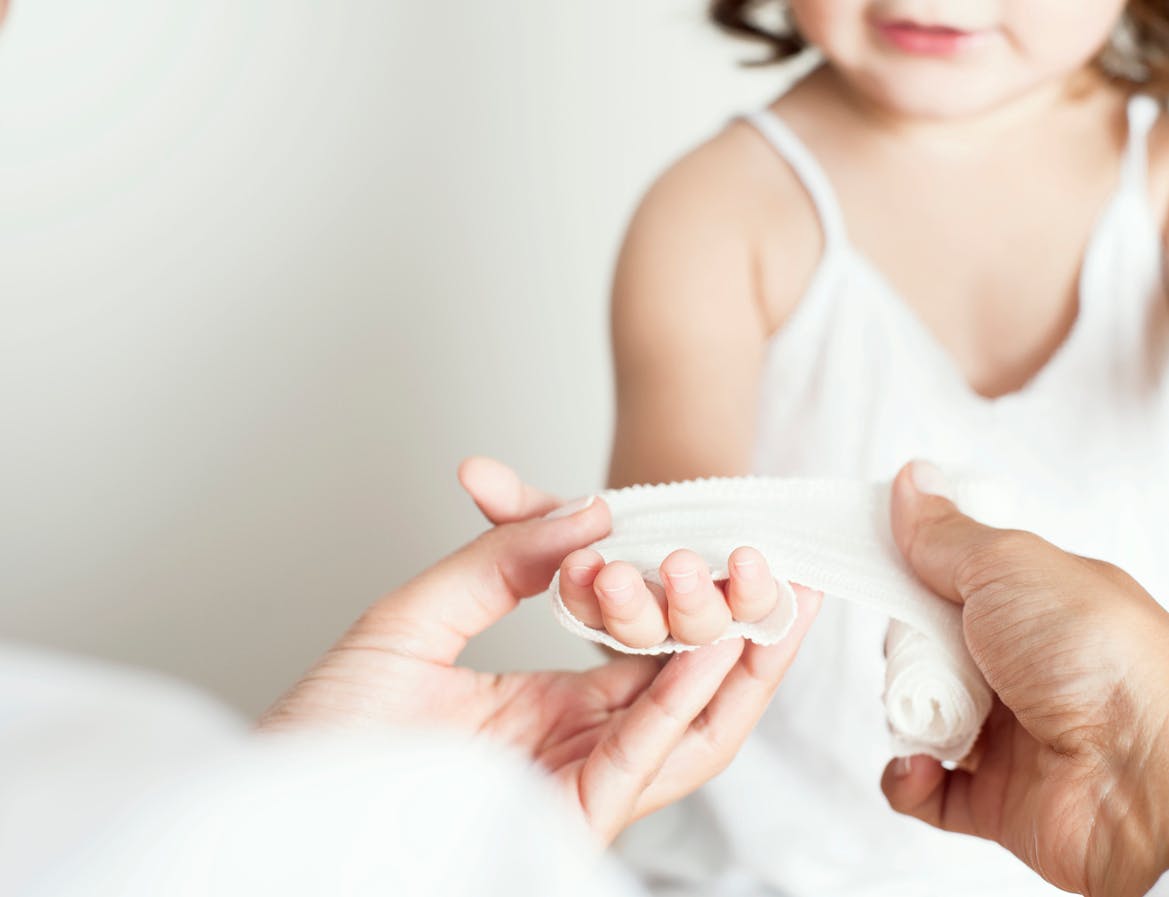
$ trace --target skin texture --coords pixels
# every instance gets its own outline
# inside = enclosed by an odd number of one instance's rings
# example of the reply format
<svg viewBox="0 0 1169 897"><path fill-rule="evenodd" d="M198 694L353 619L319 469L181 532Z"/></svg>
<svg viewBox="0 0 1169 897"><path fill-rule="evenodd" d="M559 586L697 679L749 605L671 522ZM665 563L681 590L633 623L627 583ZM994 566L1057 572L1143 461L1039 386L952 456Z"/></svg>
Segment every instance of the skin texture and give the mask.
<svg viewBox="0 0 1169 897"><path fill-rule="evenodd" d="M793 0L792 11L802 33L822 48L829 62L772 104L821 162L843 207L851 243L882 273L975 394L997 397L1018 390L1032 380L1063 343L1079 315L1078 279L1086 242L1116 180L1127 132L1124 91L1097 74L1090 63L1113 29L1121 0L1091 0L1071 7L1059 0L984 0L955 4L859 0ZM615 269L612 322L618 398L610 486L751 473L760 380L770 339L796 309L824 249L815 209L794 175L750 126L737 121L671 166L650 188L632 219ZM726 588L712 588L702 567L683 553L700 585L684 606L670 594L636 589L628 569L600 570L596 558L573 558L583 577L635 592L639 618L633 623L604 613L605 593L583 587L574 610L636 646L668 632L711 638L733 613ZM891 51L873 31L872 21L905 19L986 30L989 36L979 53L958 59L925 59ZM1163 221L1169 208L1169 132L1162 122L1151 137L1149 190L1153 208ZM888 209L897 209L897 227L890 227Z"/></svg>
<svg viewBox="0 0 1169 897"><path fill-rule="evenodd" d="M1072 5L1060 0L980 0L943 4L898 0L792 0L791 11L800 33L821 49L859 98L881 111L910 118L956 119L981 114L1032 94L1057 90L1062 79L1094 57L1108 38L1125 5L1124 0L1083 0ZM907 21L923 25L941 25L977 33L979 45L953 59L940 60L897 51L874 33L873 23Z"/></svg>
<svg viewBox="0 0 1169 897"><path fill-rule="evenodd" d="M932 825L997 841L1058 887L1093 897L1143 895L1169 867L1169 616L1130 576L1108 564L1064 553L1033 534L991 529L966 518L945 496L941 475L917 462L901 472L894 486L893 525L897 545L920 578L943 597L962 605L965 636L972 655L998 697L967 770L948 771L926 756L891 763L881 785L892 807Z"/></svg>
<svg viewBox="0 0 1169 897"><path fill-rule="evenodd" d="M683 797L725 767L753 727L790 664L819 606L815 596L802 594L797 629L781 643L765 648L736 639L661 661L650 657L623 657L583 673L548 672L492 675L457 666L456 659L469 638L498 622L524 598L545 591L562 557L606 535L610 522L607 506L599 501L553 520L540 517L561 503L521 482L509 468L485 458L464 463L459 477L484 513L499 525L372 606L302 680L268 710L259 724L262 731L411 727L448 728L497 739L520 750L545 769L600 838L607 843L631 821Z"/></svg>

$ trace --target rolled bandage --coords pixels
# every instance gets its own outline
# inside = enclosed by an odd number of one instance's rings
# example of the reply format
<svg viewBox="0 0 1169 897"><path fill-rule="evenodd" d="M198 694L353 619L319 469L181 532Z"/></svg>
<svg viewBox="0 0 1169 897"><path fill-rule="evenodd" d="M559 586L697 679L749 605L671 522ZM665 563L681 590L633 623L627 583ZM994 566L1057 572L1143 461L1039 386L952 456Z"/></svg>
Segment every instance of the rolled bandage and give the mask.
<svg viewBox="0 0 1169 897"><path fill-rule="evenodd" d="M722 638L742 637L766 646L782 640L794 623L799 609L788 581L878 610L892 618L886 641L885 708L895 756L926 753L945 761L957 761L969 752L991 707L991 692L969 655L963 638L961 608L926 589L906 566L892 538L889 514L890 485L831 480L750 477L699 480L652 486L637 486L600 493L612 511L613 527L610 536L592 546L608 561L632 562L650 581L657 581L659 564L674 550L685 547L699 553L720 579L729 554L738 546L751 546L762 552L781 587L780 604L768 618L756 623L734 622ZM560 594L558 575L549 587L556 618L573 633L625 653L654 655L695 649L672 638L648 649L629 649L606 632L586 626L567 609ZM978 487L957 484L958 503L966 507L982 489Z"/></svg>

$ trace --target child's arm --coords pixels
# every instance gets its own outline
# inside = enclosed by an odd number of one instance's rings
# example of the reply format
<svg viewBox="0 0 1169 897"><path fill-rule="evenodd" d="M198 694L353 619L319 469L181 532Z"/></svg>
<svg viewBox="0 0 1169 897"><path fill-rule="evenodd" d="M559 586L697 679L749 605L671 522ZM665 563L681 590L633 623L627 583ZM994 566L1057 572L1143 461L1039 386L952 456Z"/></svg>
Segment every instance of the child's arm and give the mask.
<svg viewBox="0 0 1169 897"><path fill-rule="evenodd" d="M618 262L613 286L612 323L617 385L617 423L610 470L610 486L746 473L750 467L757 390L768 327L757 293L749 215L736 191L727 188L725 171L710 170L721 161L711 145L684 159L651 188L632 220Z"/></svg>
<svg viewBox="0 0 1169 897"><path fill-rule="evenodd" d="M681 161L652 187L633 218L617 266L613 294L613 330L618 392L617 425L609 479L612 486L746 473L750 470L758 386L770 325L761 289L756 247L769 207L760 200L758 174L748 170L754 158L739 139L724 134ZM606 566L599 554L587 548L568 557L561 569L561 592L566 604L586 625L604 629L630 647L649 647L668 637L700 645L717 639L731 620L756 621L773 611L780 593L760 553L741 547L727 559L728 582L714 584L708 567L698 555L680 547L661 564L662 587L643 582L638 571L621 561Z"/></svg>

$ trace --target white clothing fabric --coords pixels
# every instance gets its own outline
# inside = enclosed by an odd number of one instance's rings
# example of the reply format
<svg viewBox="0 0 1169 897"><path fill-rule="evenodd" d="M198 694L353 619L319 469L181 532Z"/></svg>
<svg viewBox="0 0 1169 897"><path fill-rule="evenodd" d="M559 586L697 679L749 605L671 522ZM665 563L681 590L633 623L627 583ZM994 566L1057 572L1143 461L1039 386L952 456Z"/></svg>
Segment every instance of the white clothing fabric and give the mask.
<svg viewBox="0 0 1169 897"><path fill-rule="evenodd" d="M733 622L724 638L741 636L763 644L775 644L787 634L796 620L798 605L788 580L837 598L858 602L893 619L886 642L885 705L895 757L927 753L945 761L958 761L969 752L992 705L991 692L966 649L960 608L926 589L906 566L893 540L890 525L890 487L847 481L747 477L710 479L654 486L636 486L602 493L614 519L610 536L591 546L608 561L622 560L634 564L647 580L658 580L657 568L669 553L683 545L700 554L719 579L725 577L718 568L738 545L752 545L762 553L783 590L776 611L758 623ZM560 596L558 573L549 589L557 619L573 633L627 653L660 654L694 649L671 638L646 649L631 649L600 629L590 628L573 615ZM959 503L972 513L971 502L962 498L978 490L966 488L959 491Z"/></svg>
<svg viewBox="0 0 1169 897"><path fill-rule="evenodd" d="M382 736L293 737L252 735L242 720L204 695L156 676L0 642L0 893L17 897L248 897L271 894L287 897L383 897L392 893L417 897L631 897L642 892L560 807L551 789L524 761L489 745L439 733L386 731Z"/></svg>
<svg viewBox="0 0 1169 897"><path fill-rule="evenodd" d="M1078 317L1066 341L1037 376L1018 392L990 400L972 391L953 361L875 267L849 241L845 221L826 175L803 144L769 109L748 117L800 178L818 209L826 246L805 296L769 346L761 388L753 474L888 481L909 458L928 458L947 473L988 477L1028 500L1015 524L1037 532L1063 548L1118 563L1163 602L1169 599L1169 377L1169 308L1162 285L1162 230L1153 213L1146 185L1146 141L1159 107L1140 95L1129 106L1129 138L1115 191L1098 218L1081 267ZM889 755L880 696L886 618L839 602L827 602L753 737L729 768L684 805L641 825L624 844L628 859L659 894L812 897L1027 897L1059 894L995 844L936 831L890 811L877 785Z"/></svg>

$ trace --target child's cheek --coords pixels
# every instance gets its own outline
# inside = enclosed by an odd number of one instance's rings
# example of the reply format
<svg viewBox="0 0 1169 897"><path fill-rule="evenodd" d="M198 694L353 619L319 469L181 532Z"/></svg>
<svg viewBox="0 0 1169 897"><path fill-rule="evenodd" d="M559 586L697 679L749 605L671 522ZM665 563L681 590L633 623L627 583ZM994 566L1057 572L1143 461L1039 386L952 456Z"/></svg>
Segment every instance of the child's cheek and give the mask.
<svg viewBox="0 0 1169 897"><path fill-rule="evenodd" d="M873 5L869 0L791 0L790 5L791 18L798 32L810 43L827 51L830 57L849 56L856 52L864 41L870 9Z"/></svg>
<svg viewBox="0 0 1169 897"><path fill-rule="evenodd" d="M1007 5L1005 27L1014 43L1035 67L1047 72L1070 72L1090 62L1111 39L1126 5L1125 0L1078 0L1074 4L1061 0L1021 0Z"/></svg>

